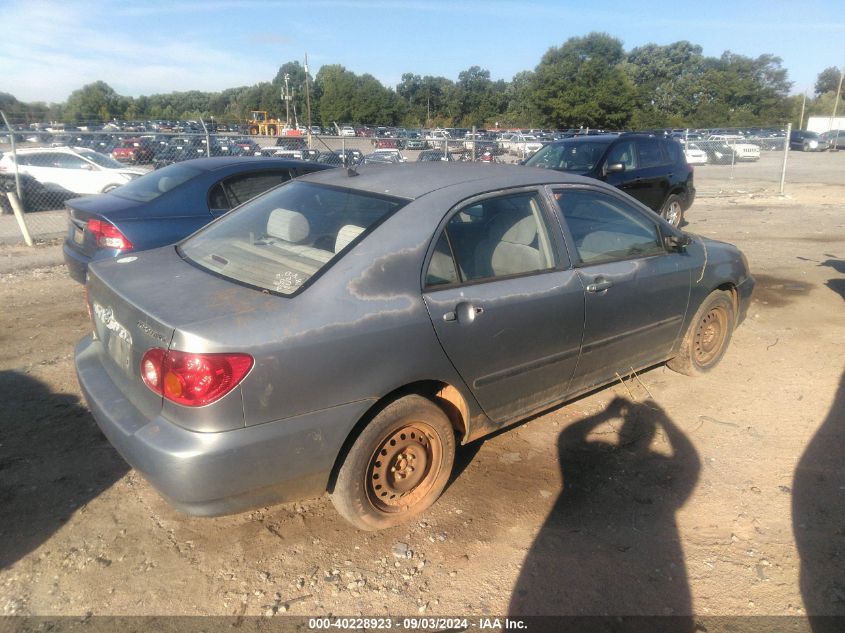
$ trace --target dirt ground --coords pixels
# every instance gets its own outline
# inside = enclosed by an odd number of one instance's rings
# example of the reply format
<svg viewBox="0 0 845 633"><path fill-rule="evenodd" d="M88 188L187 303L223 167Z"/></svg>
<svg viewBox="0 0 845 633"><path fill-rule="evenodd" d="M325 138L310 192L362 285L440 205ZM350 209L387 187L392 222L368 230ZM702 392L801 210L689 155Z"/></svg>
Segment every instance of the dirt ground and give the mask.
<svg viewBox="0 0 845 633"><path fill-rule="evenodd" d="M327 497L210 520L177 513L115 453L99 432L81 399L72 364L73 346L89 329L81 288L58 266L3 273L0 283L0 615L328 614L371 615L550 613L556 614L759 615L845 614L845 480L843 476L845 327L845 185L791 185L788 197L700 198L689 213L686 230L737 244L745 251L758 285L746 322L737 330L722 365L705 377L692 379L659 366L460 450L455 478L439 502L417 522L378 533L357 532L337 516Z"/></svg>

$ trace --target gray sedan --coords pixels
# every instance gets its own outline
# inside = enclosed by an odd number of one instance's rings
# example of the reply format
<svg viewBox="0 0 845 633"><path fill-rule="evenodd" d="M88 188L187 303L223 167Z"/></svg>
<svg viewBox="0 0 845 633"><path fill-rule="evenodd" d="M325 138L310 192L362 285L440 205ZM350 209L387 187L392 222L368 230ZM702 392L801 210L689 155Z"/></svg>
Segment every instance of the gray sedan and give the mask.
<svg viewBox="0 0 845 633"><path fill-rule="evenodd" d="M212 515L329 492L336 509L357 527L372 530L399 524L427 509L443 491L451 472L457 443L466 443L637 370L662 362L688 375L710 371L724 355L733 330L745 317L753 285L745 257L733 246L680 232L621 191L596 181L553 171L500 165L417 163L315 173L285 184L249 202L179 244L91 265L87 289L94 330L76 348L77 375L95 419L111 442L174 506L193 514Z"/></svg>

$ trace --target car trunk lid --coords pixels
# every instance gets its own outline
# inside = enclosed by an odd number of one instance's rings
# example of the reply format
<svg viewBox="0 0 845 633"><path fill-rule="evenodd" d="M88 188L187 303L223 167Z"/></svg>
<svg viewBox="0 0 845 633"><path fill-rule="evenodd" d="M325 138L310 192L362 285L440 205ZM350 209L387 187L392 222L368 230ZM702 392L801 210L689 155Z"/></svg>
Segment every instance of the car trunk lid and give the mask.
<svg viewBox="0 0 845 633"><path fill-rule="evenodd" d="M157 414L162 408L162 397L148 388L142 381L140 366L143 355L150 349L156 347L168 349L172 346L188 352L211 352L226 351L225 342L205 340L192 334L191 324L222 318L229 319L237 315L278 305L280 298L260 293L209 274L184 261L172 246L94 263L89 269L88 286L88 299L95 336L102 344L101 357L115 383L134 405L148 416Z"/></svg>
<svg viewBox="0 0 845 633"><path fill-rule="evenodd" d="M95 237L87 230L88 221L92 219L98 219L110 222L104 212L119 212L139 206L136 202L108 194L77 198L67 201L65 205L68 213L68 233L65 241L68 247L88 257L93 257L98 249Z"/></svg>

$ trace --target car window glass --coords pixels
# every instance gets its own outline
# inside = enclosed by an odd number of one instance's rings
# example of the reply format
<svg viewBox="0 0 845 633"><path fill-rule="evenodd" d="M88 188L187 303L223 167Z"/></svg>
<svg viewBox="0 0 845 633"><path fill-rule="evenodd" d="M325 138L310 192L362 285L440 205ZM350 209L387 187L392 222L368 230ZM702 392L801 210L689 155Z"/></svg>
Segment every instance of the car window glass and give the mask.
<svg viewBox="0 0 845 633"><path fill-rule="evenodd" d="M641 139L637 141L639 153L639 163L642 168L655 166L663 164L664 160L657 139L650 138L648 139Z"/></svg>
<svg viewBox="0 0 845 633"><path fill-rule="evenodd" d="M630 171L636 169L638 165L636 149L634 141L631 140L627 141L621 141L611 148L606 163L607 165L621 163L625 166L625 171Z"/></svg>
<svg viewBox="0 0 845 633"><path fill-rule="evenodd" d="M677 141L669 140L664 141L664 146L671 162L674 163L681 161L681 149L680 145Z"/></svg>
<svg viewBox="0 0 845 633"><path fill-rule="evenodd" d="M149 202L179 186L204 172L195 168L180 164L175 164L148 173L141 177L133 180L116 190L111 194L139 202Z"/></svg>
<svg viewBox="0 0 845 633"><path fill-rule="evenodd" d="M57 158L56 153L45 153L32 154L29 158L29 164L36 167L55 167Z"/></svg>
<svg viewBox="0 0 845 633"><path fill-rule="evenodd" d="M535 193L529 192L487 199L480 203L462 209L451 218L446 228L449 240L463 281L473 281L552 269L555 265L555 257L551 246L548 227L543 216L541 203Z"/></svg>
<svg viewBox="0 0 845 633"><path fill-rule="evenodd" d="M371 193L346 190L297 181L293 181L248 202L195 234L180 246L180 253L201 267L227 278L284 295L294 294L313 276L342 256L372 227L401 207L406 201Z"/></svg>
<svg viewBox="0 0 845 633"><path fill-rule="evenodd" d="M562 192L556 190L555 195L575 244L580 259L586 264L656 255L664 252L656 226L637 209L612 196L595 191L583 190L568 190Z"/></svg>
<svg viewBox="0 0 845 633"><path fill-rule="evenodd" d="M525 162L528 166L567 171L585 172L591 170L601 158L611 141L607 140L593 140L571 139L558 143L550 144L542 148Z"/></svg>
<svg viewBox="0 0 845 633"><path fill-rule="evenodd" d="M223 182L227 194L233 205L241 204L271 188L290 180L291 176L288 170L278 170L280 171L244 174L231 177Z"/></svg>
<svg viewBox="0 0 845 633"><path fill-rule="evenodd" d="M224 190L222 183L216 183L209 192L209 208L216 210L229 210L232 206L229 201Z"/></svg>
<svg viewBox="0 0 845 633"><path fill-rule="evenodd" d="M440 236L431 259L426 276L425 283L426 286L432 286L457 283L459 280L451 250L445 230Z"/></svg>
<svg viewBox="0 0 845 633"><path fill-rule="evenodd" d="M83 169L87 167L91 168L91 165L79 157L69 154L60 153L55 155L54 167L69 169Z"/></svg>

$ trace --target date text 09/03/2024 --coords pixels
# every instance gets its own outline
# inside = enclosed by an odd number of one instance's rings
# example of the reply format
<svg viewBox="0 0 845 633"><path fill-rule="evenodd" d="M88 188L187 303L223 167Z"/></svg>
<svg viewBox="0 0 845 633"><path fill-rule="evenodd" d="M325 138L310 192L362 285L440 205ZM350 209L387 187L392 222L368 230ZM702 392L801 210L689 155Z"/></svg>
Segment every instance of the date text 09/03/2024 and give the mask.
<svg viewBox="0 0 845 633"><path fill-rule="evenodd" d="M447 630L465 630L473 628L481 630L523 630L527 628L526 623L518 619L488 617L476 618L429 618L406 617L402 618L378 617L374 618L353 617L349 618L308 618L308 628L312 630L325 630L334 629L353 630L364 629L368 630L377 629L430 630L434 631Z"/></svg>

